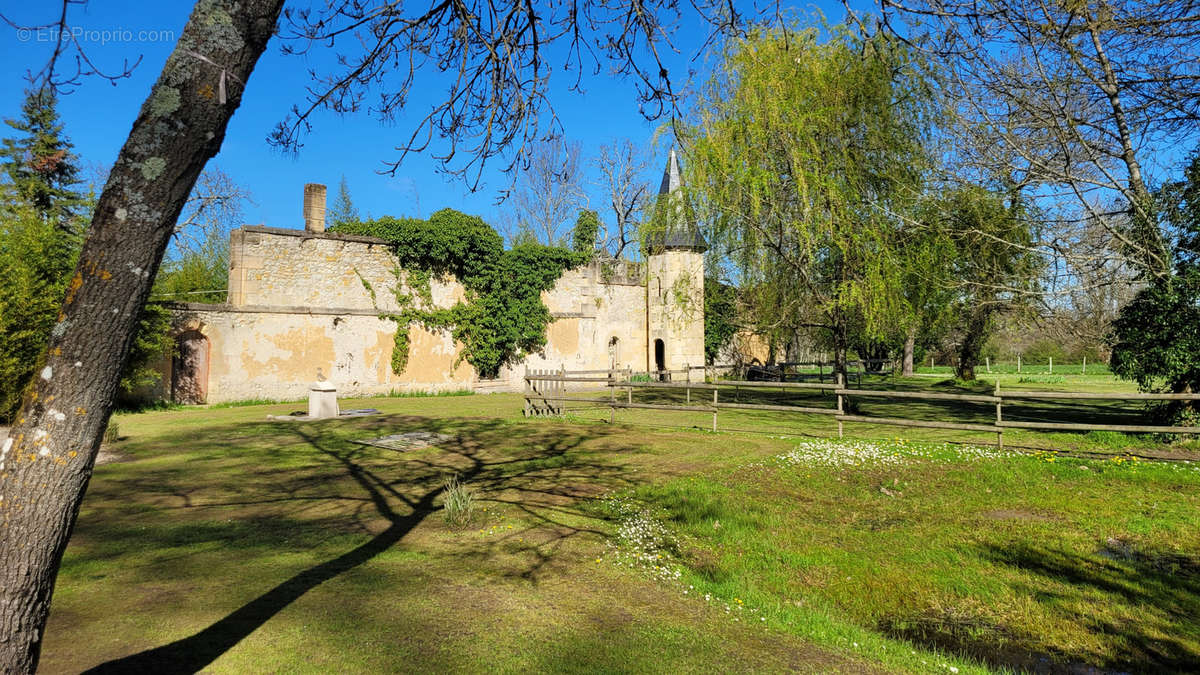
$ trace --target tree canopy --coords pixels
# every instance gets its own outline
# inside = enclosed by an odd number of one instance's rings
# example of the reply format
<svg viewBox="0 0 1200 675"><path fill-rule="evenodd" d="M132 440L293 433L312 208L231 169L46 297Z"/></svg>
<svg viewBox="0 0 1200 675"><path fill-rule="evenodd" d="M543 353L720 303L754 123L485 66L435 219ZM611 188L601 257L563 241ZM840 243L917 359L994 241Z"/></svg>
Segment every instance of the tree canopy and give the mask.
<svg viewBox="0 0 1200 675"><path fill-rule="evenodd" d="M868 36L845 27L833 27L824 41L817 30L759 29L726 45L720 67L704 89L691 126L684 131L691 156L687 167L699 214L711 231L711 240L727 254L759 333L788 337L797 327L819 329L832 344L840 366L844 371L851 315L862 316L868 333L881 334L899 301L894 236L898 223L896 215L917 197L927 159L924 142L932 109L931 92L921 63L905 45L881 32Z"/></svg>
<svg viewBox="0 0 1200 675"><path fill-rule="evenodd" d="M1158 211L1163 214L1173 235L1172 257L1174 265L1171 275L1154 279L1127 304L1114 322L1110 340L1112 347L1111 368L1117 375L1137 382L1144 391L1166 391L1180 393L1200 392L1200 148L1192 154L1181 180L1166 185L1156 193ZM1171 405L1166 408L1177 421L1194 425L1198 418L1192 405Z"/></svg>

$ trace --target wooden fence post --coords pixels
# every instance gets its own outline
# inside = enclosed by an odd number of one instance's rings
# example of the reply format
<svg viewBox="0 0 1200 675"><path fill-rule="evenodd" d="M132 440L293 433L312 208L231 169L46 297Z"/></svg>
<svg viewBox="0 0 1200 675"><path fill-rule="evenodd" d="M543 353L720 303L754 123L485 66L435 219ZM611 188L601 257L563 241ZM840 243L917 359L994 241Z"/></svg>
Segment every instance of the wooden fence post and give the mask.
<svg viewBox="0 0 1200 675"><path fill-rule="evenodd" d="M1018 352L1017 357L1017 373L1020 374L1021 372L1021 356Z"/></svg>
<svg viewBox="0 0 1200 675"><path fill-rule="evenodd" d="M543 397L548 396L552 396L551 386L555 383L545 380L539 380L541 390L538 394ZM539 416L547 416L552 402L544 400L541 401L542 407ZM542 368L539 373L541 375L551 374L549 373L553 372Z"/></svg>
<svg viewBox="0 0 1200 675"><path fill-rule="evenodd" d="M997 445L999 450L1003 450L1003 429L1000 425L1002 418L1002 402L999 378L995 382L994 395L997 399L995 407L997 431Z"/></svg>
<svg viewBox="0 0 1200 675"><path fill-rule="evenodd" d="M527 403L529 410L529 416L532 417L537 415L536 403L531 399L527 399ZM527 392L531 395L536 394L536 390L533 379L527 379L526 382ZM537 374L537 369L529 369L527 366L527 377L532 378Z"/></svg>
<svg viewBox="0 0 1200 675"><path fill-rule="evenodd" d="M990 357L985 357L985 363L986 371L989 375L991 373L990 366Z"/></svg>
<svg viewBox="0 0 1200 675"><path fill-rule="evenodd" d="M558 397L564 397L566 390L566 382L561 379L557 382L558 386ZM566 410L564 401L557 401L558 408L557 411L557 415L564 418ZM560 364L559 378L566 378L566 373L565 364Z"/></svg>
<svg viewBox="0 0 1200 675"><path fill-rule="evenodd" d="M713 412L712 431L715 432L717 431L717 418L718 390L714 385L713 394L713 406L714 408Z"/></svg>
<svg viewBox="0 0 1200 675"><path fill-rule="evenodd" d="M835 379L838 386L836 404L837 402L837 413L839 417L844 414L843 403L843 396L841 391L844 387L844 381L842 373L837 373ZM844 423L840 418L838 421L838 438L842 440L844 431Z"/></svg>
<svg viewBox="0 0 1200 675"><path fill-rule="evenodd" d="M690 364L685 363L685 382L686 402L690 405Z"/></svg>
<svg viewBox="0 0 1200 675"><path fill-rule="evenodd" d="M610 425L615 423L615 413L616 407L615 394L617 378L615 363L609 373L608 387L610 391L610 417L609 421Z"/></svg>
<svg viewBox="0 0 1200 675"><path fill-rule="evenodd" d="M1052 356L1049 357L1049 374L1053 374L1053 360Z"/></svg>
<svg viewBox="0 0 1200 675"><path fill-rule="evenodd" d="M1086 376L1086 356L1083 357L1082 366L1082 370L1081 374Z"/></svg>

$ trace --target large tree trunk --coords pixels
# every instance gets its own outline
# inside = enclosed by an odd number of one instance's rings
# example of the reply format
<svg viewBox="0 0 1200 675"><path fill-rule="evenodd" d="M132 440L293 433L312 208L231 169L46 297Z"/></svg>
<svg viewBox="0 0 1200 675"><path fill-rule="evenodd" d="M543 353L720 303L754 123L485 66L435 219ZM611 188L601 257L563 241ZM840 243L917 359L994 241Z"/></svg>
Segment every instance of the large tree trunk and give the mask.
<svg viewBox="0 0 1200 675"><path fill-rule="evenodd" d="M832 321L832 340L834 352L833 374L835 378L840 374L843 387L848 385L848 364L849 336L847 328L840 312L835 312Z"/></svg>
<svg viewBox="0 0 1200 675"><path fill-rule="evenodd" d="M973 312L968 320L965 332L959 350L959 361L956 367L956 375L960 380L972 381L976 379L975 368L979 361L981 352L988 336L988 330L990 323L991 311L984 309L978 309Z"/></svg>
<svg viewBox="0 0 1200 675"><path fill-rule="evenodd" d="M146 300L176 220L204 164L219 150L229 119L240 103L244 85L275 29L283 0L223 0L198 3L136 120L101 195L65 301L38 376L30 386L8 440L0 448L0 672L33 672L36 667L57 571L86 489L141 309Z"/></svg>
<svg viewBox="0 0 1200 675"><path fill-rule="evenodd" d="M902 377L914 377L914 365L915 339L916 335L915 331L910 331L906 336L903 347L902 372Z"/></svg>

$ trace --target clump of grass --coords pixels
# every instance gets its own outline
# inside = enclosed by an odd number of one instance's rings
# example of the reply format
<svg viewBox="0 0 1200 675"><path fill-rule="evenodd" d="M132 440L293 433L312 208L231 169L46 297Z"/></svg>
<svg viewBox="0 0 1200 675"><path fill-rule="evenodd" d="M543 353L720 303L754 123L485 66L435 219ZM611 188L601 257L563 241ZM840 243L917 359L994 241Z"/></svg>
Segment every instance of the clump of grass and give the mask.
<svg viewBox="0 0 1200 675"><path fill-rule="evenodd" d="M1135 439L1124 433L1111 431L1093 430L1084 435L1084 439L1093 445L1100 446L1111 449L1123 449L1134 444Z"/></svg>
<svg viewBox="0 0 1200 675"><path fill-rule="evenodd" d="M1057 375L1043 375L1039 376L1023 376L1018 379L1018 383L1058 384L1066 381L1065 377Z"/></svg>
<svg viewBox="0 0 1200 675"><path fill-rule="evenodd" d="M307 398L287 399L255 398L246 399L222 402L209 405L210 410L226 409L244 407L263 405L271 405L283 403L298 403L307 401Z"/></svg>
<svg viewBox="0 0 1200 675"><path fill-rule="evenodd" d="M443 515L447 523L453 526L464 526L472 521L476 496L459 480L458 474L448 477L444 484L444 496Z"/></svg>
<svg viewBox="0 0 1200 675"><path fill-rule="evenodd" d="M117 422L110 420L103 434L102 442L109 444L117 442L120 438L120 430L119 425Z"/></svg>
<svg viewBox="0 0 1200 675"><path fill-rule="evenodd" d="M380 395L380 397L393 398L414 398L437 397L469 396L474 395L474 391L467 389L443 390L436 391L426 390L407 391L394 389L386 394Z"/></svg>

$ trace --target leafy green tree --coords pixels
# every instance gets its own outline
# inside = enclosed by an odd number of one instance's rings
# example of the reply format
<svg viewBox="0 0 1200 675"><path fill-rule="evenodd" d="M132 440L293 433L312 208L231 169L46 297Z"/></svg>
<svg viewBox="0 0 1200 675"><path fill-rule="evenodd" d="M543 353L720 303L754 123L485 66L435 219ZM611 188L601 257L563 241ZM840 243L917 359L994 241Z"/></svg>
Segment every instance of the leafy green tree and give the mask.
<svg viewBox="0 0 1200 675"><path fill-rule="evenodd" d="M951 276L956 255L954 242L938 230L919 222L903 224L897 234L900 240L896 259L902 268L898 276L901 282L902 295L895 317L895 335L892 339L901 343L901 376L908 377L914 376L914 362L918 346L939 342L951 328L955 315L955 294Z"/></svg>
<svg viewBox="0 0 1200 675"><path fill-rule="evenodd" d="M81 241L79 236L44 218L35 206L15 197L0 212L0 278L6 281L4 294L0 294L0 420L10 421L21 401L23 391L41 366L41 357L58 320L60 308L68 291L72 271L78 258ZM136 335L119 382L120 394L125 397L138 389L155 383L160 376L154 362L170 351L170 311L160 305L149 304L140 311Z"/></svg>
<svg viewBox="0 0 1200 675"><path fill-rule="evenodd" d="M44 219L34 206L15 200L0 210L0 279L4 279L4 291L0 295L0 419L10 421L21 401L22 392L40 366L42 354L58 315L78 253L78 240Z"/></svg>
<svg viewBox="0 0 1200 675"><path fill-rule="evenodd" d="M229 267L229 251L228 236L223 230L211 229L205 233L205 238L195 245L184 247L161 267L152 292L152 299L165 301L211 303L225 302L227 298Z"/></svg>
<svg viewBox="0 0 1200 675"><path fill-rule="evenodd" d="M708 364L714 364L718 362L722 351L730 342L740 328L737 312L737 290L734 286L722 283L718 279L709 277L704 283L705 359Z"/></svg>
<svg viewBox="0 0 1200 675"><path fill-rule="evenodd" d="M5 123L19 134L15 137L3 139L0 149L0 164L8 181L14 189L16 198L32 206L41 217L55 224L58 228L77 231L76 214L85 201L75 186L79 185L77 159L71 151L72 145L65 135L56 109L57 97L50 88L27 90L19 119L6 119Z"/></svg>
<svg viewBox="0 0 1200 675"><path fill-rule="evenodd" d="M932 97L920 64L905 46L879 32L869 37L835 26L823 42L817 30L760 29L728 44L720 67L709 83L696 111L697 126L685 132L691 152L689 185L698 193L702 219L710 224L713 243L723 246L738 274L739 284L761 333L807 327L832 346L838 371L845 372L853 316L861 317L866 334L883 338L900 300L896 266L890 262L896 213L918 190L927 160L924 145Z"/></svg>
<svg viewBox="0 0 1200 675"><path fill-rule="evenodd" d="M578 253L591 254L597 249L597 239L600 229L600 221L596 211L588 209L581 209L571 232L571 249Z"/></svg>
<svg viewBox="0 0 1200 675"><path fill-rule="evenodd" d="M348 183L343 173L340 180L337 194L328 214L328 221L333 227L361 221L358 210L354 204L348 187Z"/></svg>
<svg viewBox="0 0 1200 675"><path fill-rule="evenodd" d="M1200 148L1193 154L1181 180L1166 186L1156 193L1156 201L1167 227L1175 234L1173 251L1174 269L1171 275L1154 279L1124 307L1114 324L1110 339L1112 350L1110 368L1117 376L1135 381L1141 390L1186 393L1200 392ZM1194 423L1200 420L1193 402L1175 402L1164 407L1166 416L1177 422Z"/></svg>
<svg viewBox="0 0 1200 675"><path fill-rule="evenodd" d="M982 359L982 351L1000 316L1024 308L1036 292L1042 261L1035 248L1031 222L1021 201L979 186L965 186L950 189L926 204L924 216L934 229L934 238L953 248L944 250L946 267L941 282L953 291L952 307L959 333L957 377L964 380L975 380L975 368Z"/></svg>

